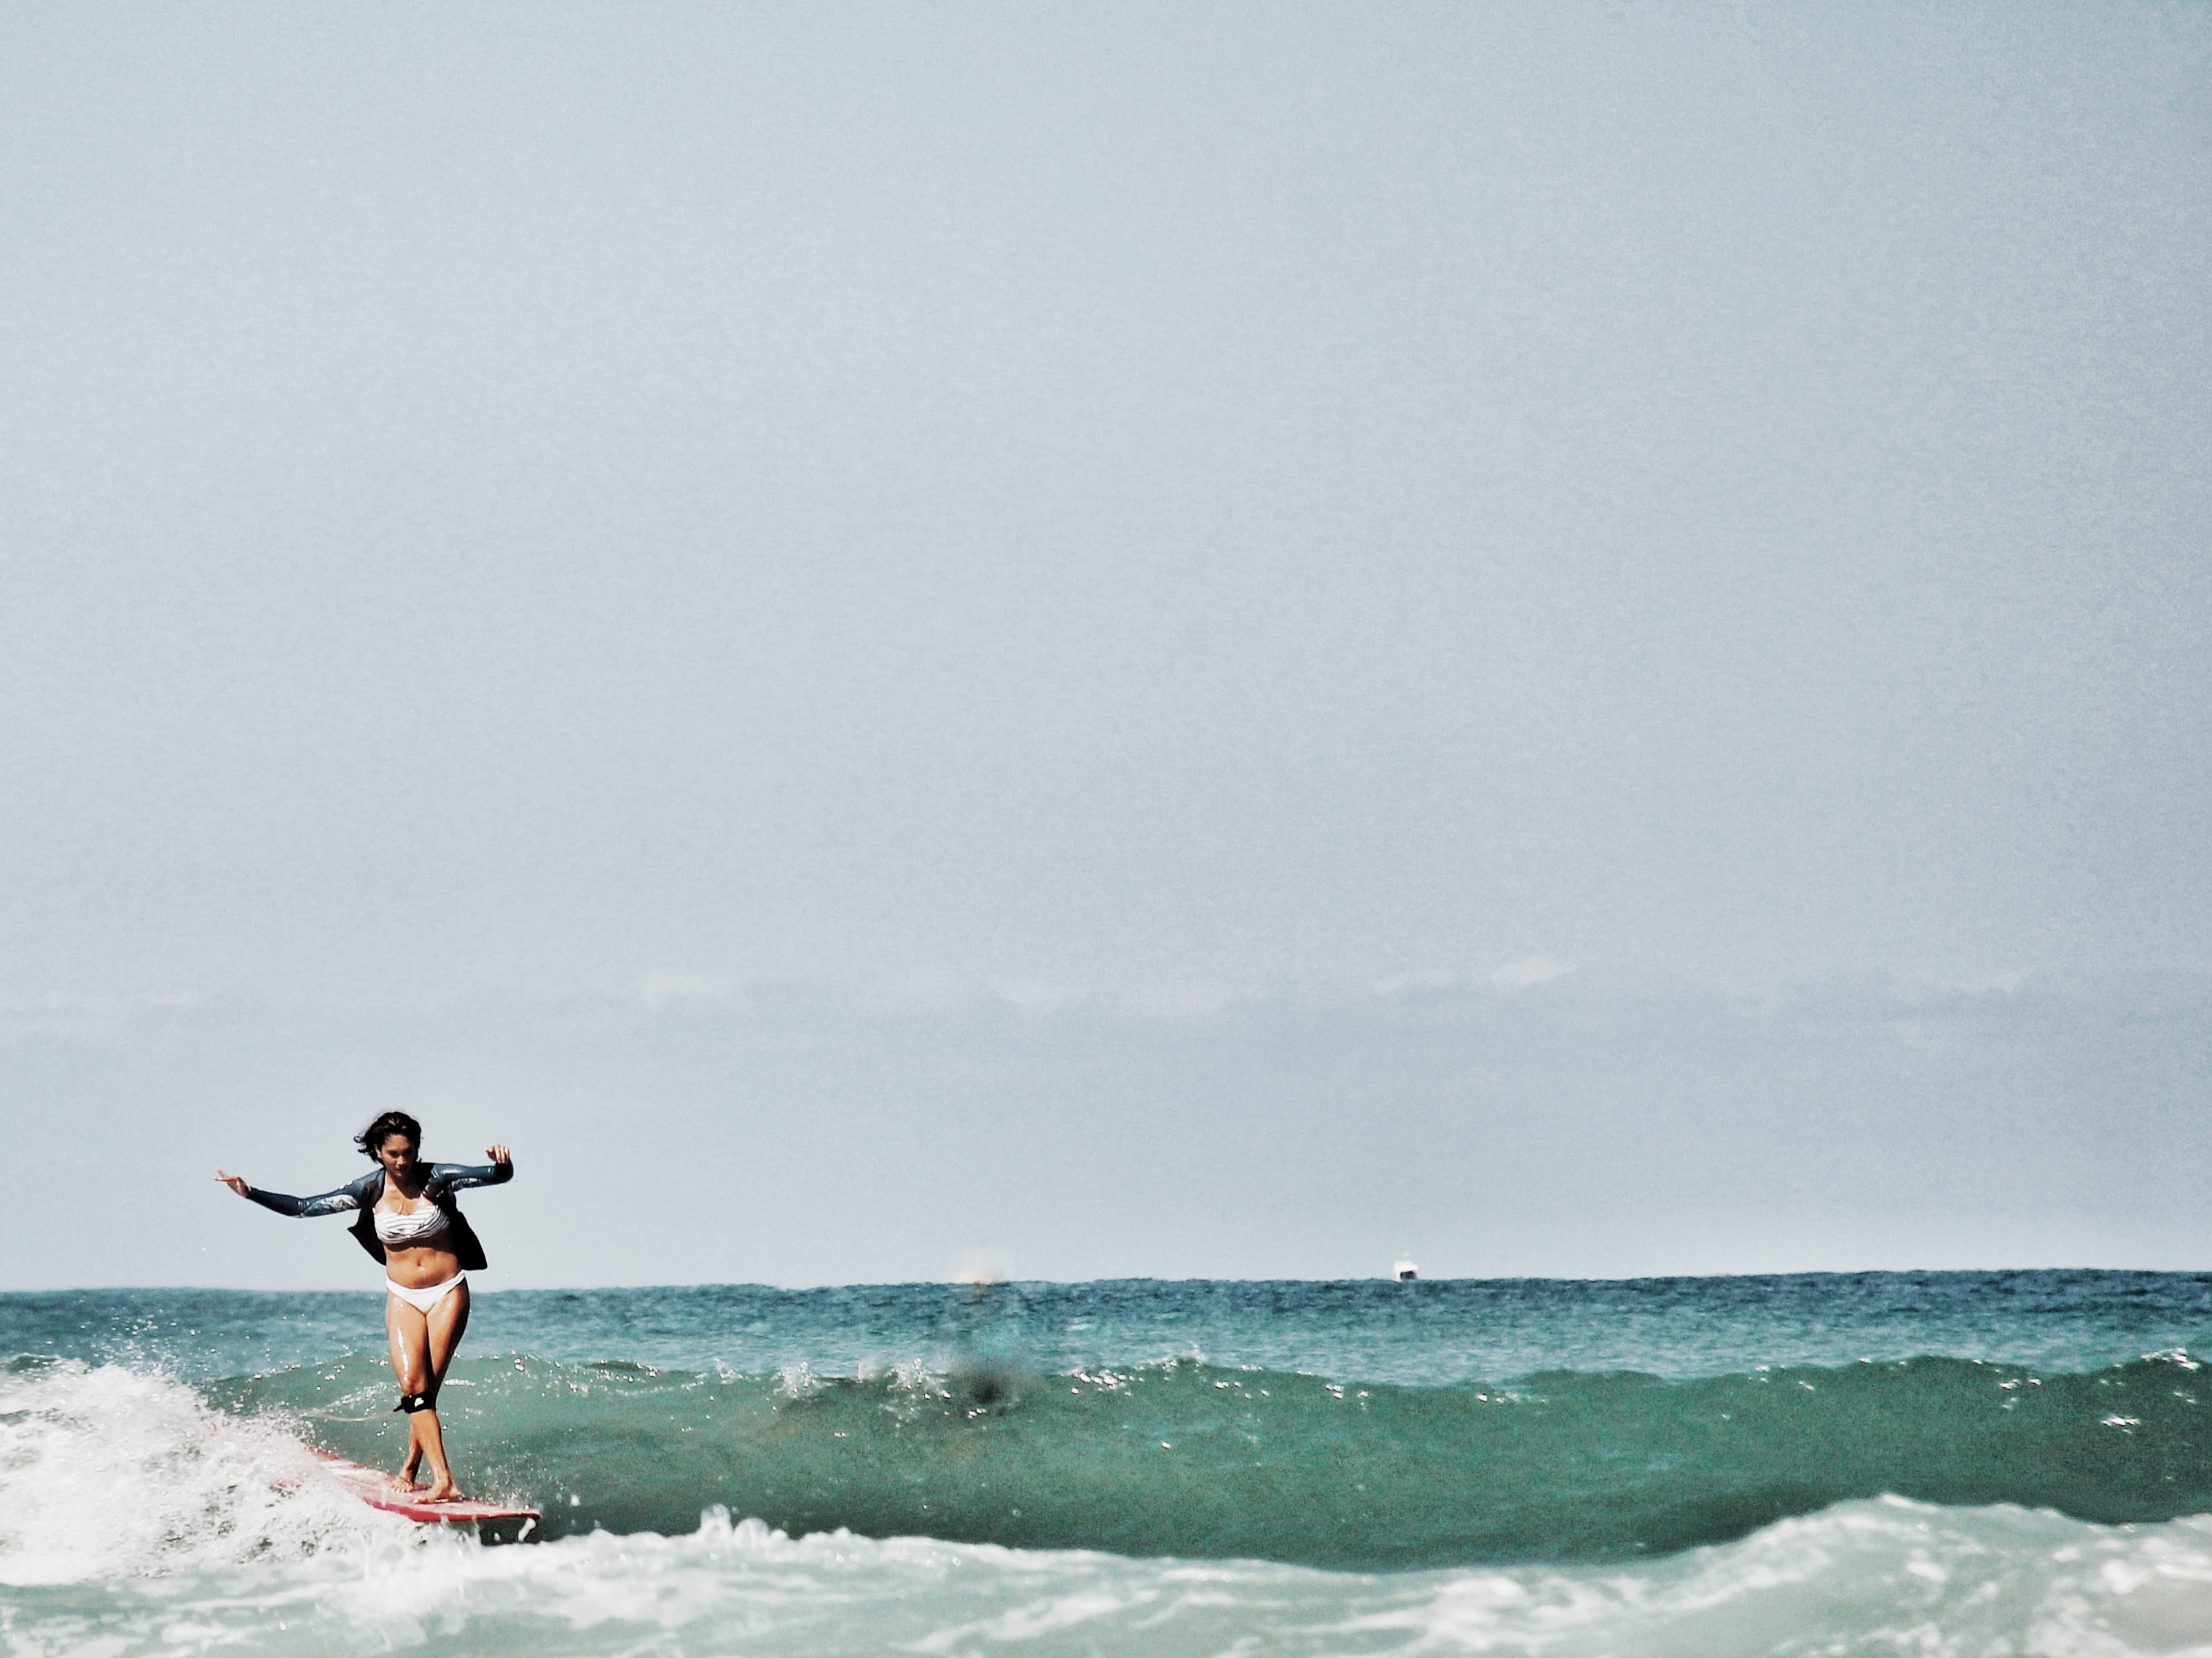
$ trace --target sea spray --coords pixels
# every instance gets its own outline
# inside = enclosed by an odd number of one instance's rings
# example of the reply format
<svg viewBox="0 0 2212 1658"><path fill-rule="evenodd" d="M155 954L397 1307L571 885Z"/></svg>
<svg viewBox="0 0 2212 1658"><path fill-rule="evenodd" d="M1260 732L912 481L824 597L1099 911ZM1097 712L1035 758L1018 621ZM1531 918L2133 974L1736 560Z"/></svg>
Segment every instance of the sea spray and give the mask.
<svg viewBox="0 0 2212 1658"><path fill-rule="evenodd" d="M295 1558L352 1543L410 1540L414 1528L368 1509L325 1479L304 1438L281 1420L212 1410L198 1394L163 1376L115 1366L20 1356L0 1368L0 1582L19 1584L58 1582L187 1570L231 1563Z"/></svg>

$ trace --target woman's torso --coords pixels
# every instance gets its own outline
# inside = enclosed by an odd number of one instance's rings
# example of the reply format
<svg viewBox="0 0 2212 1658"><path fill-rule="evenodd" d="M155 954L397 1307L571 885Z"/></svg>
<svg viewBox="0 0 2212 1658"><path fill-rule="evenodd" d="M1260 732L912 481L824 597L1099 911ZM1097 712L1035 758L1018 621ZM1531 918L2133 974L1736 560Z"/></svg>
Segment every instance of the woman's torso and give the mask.
<svg viewBox="0 0 2212 1658"><path fill-rule="evenodd" d="M411 1198L389 1176L372 1213L380 1242L385 1246L386 1271L392 1281L407 1288L423 1288L445 1282L461 1271L450 1218L429 1194L427 1168Z"/></svg>

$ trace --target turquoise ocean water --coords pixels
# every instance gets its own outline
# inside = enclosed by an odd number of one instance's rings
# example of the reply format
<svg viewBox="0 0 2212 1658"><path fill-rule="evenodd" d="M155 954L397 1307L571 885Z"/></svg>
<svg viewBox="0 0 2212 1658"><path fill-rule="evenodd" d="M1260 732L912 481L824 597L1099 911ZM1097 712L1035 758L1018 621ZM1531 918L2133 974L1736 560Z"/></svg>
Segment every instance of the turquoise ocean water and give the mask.
<svg viewBox="0 0 2212 1658"><path fill-rule="evenodd" d="M402 1443L375 1295L140 1291L0 1296L0 1641L9 1653L365 1652L696 1653L2212 1653L2212 1275L2018 1272L1565 1282L1029 1284L781 1291L750 1286L483 1293L443 1406L458 1468L471 1494L525 1498L546 1513L541 1541L491 1548L370 1513L318 1476L310 1446L388 1464Z"/></svg>

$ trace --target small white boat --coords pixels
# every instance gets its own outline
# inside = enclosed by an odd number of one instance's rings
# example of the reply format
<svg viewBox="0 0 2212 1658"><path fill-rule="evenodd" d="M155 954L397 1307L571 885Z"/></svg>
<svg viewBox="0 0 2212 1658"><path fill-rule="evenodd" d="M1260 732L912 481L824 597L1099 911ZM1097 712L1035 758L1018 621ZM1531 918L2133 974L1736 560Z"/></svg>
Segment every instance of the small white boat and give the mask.
<svg viewBox="0 0 2212 1658"><path fill-rule="evenodd" d="M1415 1281L1419 1274L1417 1265L1408 1255L1400 1254L1392 1269L1394 1278L1401 1283Z"/></svg>

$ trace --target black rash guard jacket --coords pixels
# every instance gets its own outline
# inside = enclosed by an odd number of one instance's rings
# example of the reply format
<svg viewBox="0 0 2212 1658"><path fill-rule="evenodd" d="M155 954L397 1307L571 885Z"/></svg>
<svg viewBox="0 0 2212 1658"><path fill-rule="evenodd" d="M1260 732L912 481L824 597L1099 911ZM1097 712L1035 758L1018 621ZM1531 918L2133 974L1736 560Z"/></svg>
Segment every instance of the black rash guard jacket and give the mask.
<svg viewBox="0 0 2212 1658"><path fill-rule="evenodd" d="M384 1191L386 1173L380 1165L352 1183L324 1193L303 1198L247 1187L248 1199L282 1215L311 1217L358 1210L359 1213L349 1231L380 1265L386 1260L386 1249L375 1234L373 1212ZM501 1184L513 1178L514 1167L512 1162L477 1166L433 1163L422 1196L442 1210L448 1223L453 1251L463 1271L487 1270L483 1246L453 1199L453 1193L463 1187Z"/></svg>

